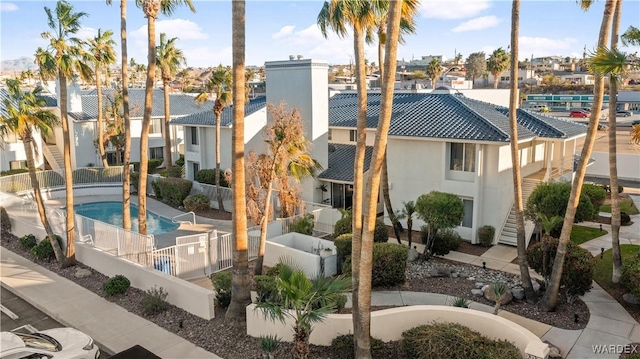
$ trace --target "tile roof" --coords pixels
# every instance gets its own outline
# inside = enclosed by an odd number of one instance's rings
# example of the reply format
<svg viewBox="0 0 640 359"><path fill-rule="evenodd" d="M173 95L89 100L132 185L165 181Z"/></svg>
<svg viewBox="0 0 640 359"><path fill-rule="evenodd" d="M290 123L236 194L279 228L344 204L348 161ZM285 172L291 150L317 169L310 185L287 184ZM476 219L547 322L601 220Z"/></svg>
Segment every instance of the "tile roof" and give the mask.
<svg viewBox="0 0 640 359"><path fill-rule="evenodd" d="M206 111L202 111L186 116L171 120L170 124L179 125L191 125L210 126L214 126L216 121L212 109L212 105L210 105ZM245 117L266 107L266 96L252 98L245 106ZM225 107L221 116L221 126L230 126L233 119L233 105Z"/></svg>
<svg viewBox="0 0 640 359"><path fill-rule="evenodd" d="M353 182L354 172L354 162L356 147L355 145L339 144L329 144L328 168L321 173L318 177L324 180L328 180L348 182ZM365 153L365 166L364 170L368 171L372 155L373 147L367 145Z"/></svg>
<svg viewBox="0 0 640 359"><path fill-rule="evenodd" d="M3 103L5 99L10 99L9 93L6 88L0 88L0 115L4 116L8 115L6 108ZM55 96L48 95L44 94L41 94L37 97L45 101L45 107L55 107L57 104L57 100Z"/></svg>
<svg viewBox="0 0 640 359"><path fill-rule="evenodd" d="M170 93L170 117L184 116L203 111L213 106L213 102L209 101L200 105L195 102L195 97L189 94L179 93ZM82 112L70 112L69 115L77 121L90 120L96 119L98 111L97 106L97 99L96 90L89 91L91 92L81 94L82 108ZM130 114L132 118L138 118L143 117L145 90L144 88L133 88L129 90L130 110ZM164 117L164 93L162 89L154 89L153 94L153 102L152 117ZM109 103L109 100L114 98L115 90L111 89L103 89L103 106Z"/></svg>

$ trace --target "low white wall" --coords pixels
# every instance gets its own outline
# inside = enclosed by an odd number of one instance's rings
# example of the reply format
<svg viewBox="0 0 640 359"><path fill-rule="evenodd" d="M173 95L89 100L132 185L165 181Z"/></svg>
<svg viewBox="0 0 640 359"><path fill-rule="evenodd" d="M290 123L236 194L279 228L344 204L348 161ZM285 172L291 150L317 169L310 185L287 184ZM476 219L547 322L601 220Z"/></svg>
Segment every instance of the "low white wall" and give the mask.
<svg viewBox="0 0 640 359"><path fill-rule="evenodd" d="M82 187L83 185L74 186L74 197L87 196L93 196L99 191L99 195L105 195L122 196L122 185L118 183L111 183L113 184L91 185L87 185L87 187ZM41 189L43 200L58 199L66 197L65 187L58 187L56 188L49 188Z"/></svg>
<svg viewBox="0 0 640 359"><path fill-rule="evenodd" d="M640 178L640 154L631 154L617 153L618 177L621 179L633 180L638 181ZM605 177L609 177L609 164L608 153L604 152L592 152L591 157L596 162L587 167L586 175L590 176Z"/></svg>
<svg viewBox="0 0 640 359"><path fill-rule="evenodd" d="M35 225L35 227L33 223L23 221L10 215L11 231L14 235L19 238L26 235L31 234L35 236L38 241L46 237L46 232L41 224Z"/></svg>
<svg viewBox="0 0 640 359"><path fill-rule="evenodd" d="M271 240L267 240L265 248L264 265L271 267L279 263L281 258L290 258L298 266L303 270L306 276L312 278L318 275L320 268L320 256L314 254L308 253L277 243L271 242Z"/></svg>
<svg viewBox="0 0 640 359"><path fill-rule="evenodd" d="M76 243L76 256L79 261L110 277L120 274L128 278L133 286L142 290L147 290L156 285L163 288L168 294L167 301L205 320L209 320L215 317L214 304L214 292L186 281L124 259L119 258L101 250L82 243Z"/></svg>
<svg viewBox="0 0 640 359"><path fill-rule="evenodd" d="M520 351L524 357L544 359L548 356L549 348L534 334L517 324L499 316L475 310L444 306L431 305L427 306L415 306L401 307L371 312L371 336L386 342L400 340L403 332L412 328L434 322L441 322L458 323L478 332L491 339L502 339L512 342ZM277 335L287 342L293 341L293 328L294 320L289 317L285 317L285 322L267 320L261 310L256 308L255 303L246 307L247 321L247 334L253 337L259 337L263 335ZM316 345L329 346L334 338L341 335L354 333L351 314L329 314L324 322L314 325L309 342Z"/></svg>

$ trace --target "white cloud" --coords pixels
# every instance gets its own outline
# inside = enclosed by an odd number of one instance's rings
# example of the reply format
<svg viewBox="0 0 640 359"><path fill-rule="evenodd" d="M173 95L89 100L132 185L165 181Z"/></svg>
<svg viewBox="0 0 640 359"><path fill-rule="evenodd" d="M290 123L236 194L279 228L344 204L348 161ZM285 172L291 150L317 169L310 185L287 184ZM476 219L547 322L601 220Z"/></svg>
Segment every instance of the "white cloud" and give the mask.
<svg viewBox="0 0 640 359"><path fill-rule="evenodd" d="M159 38L159 33L166 33L169 38L177 37L180 41L197 40L203 40L209 38L208 34L204 32L202 28L196 23L188 20L180 19L172 19L168 20L156 21L156 34ZM129 33L136 43L140 45L140 41L145 45L147 41L147 25L143 25L143 26Z"/></svg>
<svg viewBox="0 0 640 359"><path fill-rule="evenodd" d="M0 12L9 12L16 11L18 10L18 6L16 4L9 2L0 2Z"/></svg>
<svg viewBox="0 0 640 359"><path fill-rule="evenodd" d="M75 35L75 37L80 39L83 40L92 39L97 35L98 31L97 29L89 27L82 27ZM113 39L116 40L115 36L112 36Z"/></svg>
<svg viewBox="0 0 640 359"><path fill-rule="evenodd" d="M201 46L202 47L186 48L183 50L188 61L187 66L190 67L205 67L216 66L219 64L227 65L232 63L232 50L231 46L225 47L218 50Z"/></svg>
<svg viewBox="0 0 640 359"><path fill-rule="evenodd" d="M462 19L476 16L486 9L490 8L489 0L423 0L420 8L420 12L424 18L428 18L449 20L452 19Z"/></svg>
<svg viewBox="0 0 640 359"><path fill-rule="evenodd" d="M539 37L521 36L519 39L519 53L521 58L530 57L532 53L534 57L551 56L571 53L574 51L574 47L577 42L576 38L562 38L558 39L552 38Z"/></svg>
<svg viewBox="0 0 640 359"><path fill-rule="evenodd" d="M289 35L292 34L295 28L295 26L293 25L288 25L283 27L276 33L272 34L272 38L275 39L279 39Z"/></svg>
<svg viewBox="0 0 640 359"><path fill-rule="evenodd" d="M502 20L493 15L485 16L472 19L464 22L452 29L452 32L458 32L473 31L480 30L497 26Z"/></svg>

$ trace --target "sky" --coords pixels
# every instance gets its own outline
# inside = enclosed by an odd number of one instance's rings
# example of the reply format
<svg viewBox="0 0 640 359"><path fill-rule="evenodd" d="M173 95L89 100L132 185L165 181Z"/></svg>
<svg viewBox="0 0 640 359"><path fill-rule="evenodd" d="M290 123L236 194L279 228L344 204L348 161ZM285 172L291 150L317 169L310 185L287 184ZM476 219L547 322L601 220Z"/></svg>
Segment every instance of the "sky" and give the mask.
<svg viewBox="0 0 640 359"><path fill-rule="evenodd" d="M511 1L502 0L422 0L416 20L417 34L406 36L404 44L399 47L398 59L408 61L428 55L441 55L446 59L453 58L460 52L465 59L470 53L481 51L489 53L500 47L507 48L510 42ZM315 22L323 2L309 0L285 1L246 0L246 64L262 66L265 61L284 60L293 55L327 61L331 64L348 64L354 58L352 37L340 38L333 33L325 40ZM585 46L588 52L595 48L605 1L595 1L589 11L582 11L574 0L522 0L520 12L520 59L557 55L582 58ZM162 31L169 37L177 37L176 45L182 49L190 67L205 67L231 64L231 1L194 1L196 13L191 13L187 7L180 8L169 18L161 16L157 19L156 28L157 37ZM16 59L25 56L33 58L36 48L48 45L39 35L48 29L44 6L55 8L55 1L12 1L0 0L0 60ZM104 0L69 1L77 11L87 12L88 16L81 19L82 28L76 37L85 39L95 36L97 29L112 30L119 49L120 0L113 0L109 7ZM146 63L146 20L133 1L128 1L128 56L140 63ZM640 0L624 0L621 33L631 25L640 26ZM374 46L366 46L366 57L377 64L377 53ZM628 47L621 50L630 53L640 51L639 47Z"/></svg>

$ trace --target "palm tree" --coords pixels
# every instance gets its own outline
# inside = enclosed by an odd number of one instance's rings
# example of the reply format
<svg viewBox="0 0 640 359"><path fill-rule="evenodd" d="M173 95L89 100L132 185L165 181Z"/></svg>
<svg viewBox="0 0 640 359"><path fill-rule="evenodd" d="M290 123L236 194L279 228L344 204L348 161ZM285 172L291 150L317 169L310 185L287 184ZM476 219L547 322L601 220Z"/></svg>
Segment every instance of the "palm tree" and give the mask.
<svg viewBox="0 0 640 359"><path fill-rule="evenodd" d="M224 207L222 197L222 193L220 190L220 177L221 149L220 140L221 118L222 113L225 107L231 103L232 74L229 68L224 67L220 64L216 69L211 72L211 76L205 86L205 92L199 94L195 99L196 102L203 103L207 101L209 92L215 92L216 98L213 107L213 112L216 119L215 142L215 156L216 160L215 179L216 190L218 205L218 209L224 211Z"/></svg>
<svg viewBox="0 0 640 359"><path fill-rule="evenodd" d="M0 135L5 136L11 133L22 140L27 158L27 165L40 219L54 251L58 263L64 263L65 256L54 234L47 217L36 173L34 157L34 149L37 155L37 143L33 141L33 131L39 131L43 137L49 135L54 127L60 124L59 118L50 111L43 109L46 105L45 101L38 97L43 88L38 87L32 91L25 93L21 90L19 80L6 80L9 97L2 100L3 109L0 113Z"/></svg>
<svg viewBox="0 0 640 359"><path fill-rule="evenodd" d="M640 125L634 125L630 131L630 140L633 144L640 145Z"/></svg>
<svg viewBox="0 0 640 359"><path fill-rule="evenodd" d="M251 302L249 287L250 282L248 264L248 244L245 191L244 131L245 97L245 0L234 0L232 4L232 58L233 66L232 77L233 117L232 140L232 185L233 191L232 230L234 239L233 248L232 297L225 316L225 321L235 325L242 325L246 320L246 306Z"/></svg>
<svg viewBox="0 0 640 359"><path fill-rule="evenodd" d="M640 31L637 27L631 26L625 32L622 36L622 41L625 46L639 46L640 44Z"/></svg>
<svg viewBox="0 0 640 359"><path fill-rule="evenodd" d="M403 200L403 206L401 210L401 214L397 217L400 219L406 219L407 225L407 229L408 245L411 249L412 241L412 235L413 217L416 212L415 202L411 201L405 202Z"/></svg>
<svg viewBox="0 0 640 359"><path fill-rule="evenodd" d="M121 0L120 4L121 8L121 27L120 31L121 37L121 67L122 89L122 100L124 125L124 142L123 165L123 228L127 230L131 230L131 216L130 207L131 195L130 191L131 181L130 176L131 172L130 167L131 141L130 110L129 112L129 87L127 51L126 22L126 0ZM111 0L107 0L107 4L111 5ZM132 63L136 63L132 57Z"/></svg>
<svg viewBox="0 0 640 359"><path fill-rule="evenodd" d="M542 309L546 311L551 311L555 309L557 302L563 266L576 212L580 197L586 169L596 137L598 124L601 113L604 91L604 81L602 75L596 73L595 77L593 107L590 118L584 145L576 169L576 173L574 178L562 229L551 275L549 283L541 302ZM604 48L608 40L609 30L611 26L613 14L617 4L617 0L606 0L602 21L598 39L598 49Z"/></svg>
<svg viewBox="0 0 640 359"><path fill-rule="evenodd" d="M524 206L522 194L522 178L519 156L517 112L518 102L518 81L510 81L510 88L509 120L510 126L510 143L512 166L512 173L514 196L517 244L517 254L520 273L526 298L528 302L533 303L536 298L536 294L533 288L526 256L526 244L524 218ZM519 44L518 40L519 32L519 22L520 0L513 0L512 6L511 47L510 62L514 64L518 63L518 56ZM511 79L517 79L518 70L518 66L511 66L510 75Z"/></svg>
<svg viewBox="0 0 640 359"><path fill-rule="evenodd" d="M160 44L156 49L156 65L160 68L164 91L164 107L165 116L164 120L165 156L165 166L168 170L172 164L172 158L170 128L170 107L169 84L178 72L178 68L182 65L186 66L186 59L182 51L175 47L175 42L178 38L167 39L165 33L160 33Z"/></svg>
<svg viewBox="0 0 640 359"><path fill-rule="evenodd" d="M444 69L438 59L435 58L430 61L426 68L426 75L430 78L431 82L431 89L435 89L437 78L443 73Z"/></svg>
<svg viewBox="0 0 640 359"><path fill-rule="evenodd" d="M114 50L115 42L111 37L113 32L108 30L103 33L99 28L98 33L93 39L88 39L88 60L93 63L94 67L95 78L97 97L98 114L97 118L98 126L98 143L99 151L103 167L109 167L105 153L105 145L103 140L104 126L102 115L102 98L101 75L101 70L116 62L115 49Z"/></svg>
<svg viewBox="0 0 640 359"><path fill-rule="evenodd" d="M499 76L501 74L508 69L509 69L511 62L509 55L504 49L498 47L489 57L487 63L487 70L493 75L494 79L494 89L498 89L498 84L500 79ZM517 76L511 79L511 82L517 82ZM512 66L515 67L517 70L517 66ZM513 62L516 64L518 62Z"/></svg>
<svg viewBox="0 0 640 359"><path fill-rule="evenodd" d="M177 6L185 4L189 7L192 12L196 12L191 0L136 0L136 4L142 7L144 14L147 19L148 35L148 60L145 93L145 105L140 138L140 169L138 189L138 212L139 233L143 234L147 234L147 218L146 197L148 170L149 150L148 146L149 134L153 104L153 93L156 71L156 45L155 22L159 12L169 17L176 10Z"/></svg>
<svg viewBox="0 0 640 359"><path fill-rule="evenodd" d="M261 310L264 315L274 321L278 320L283 323L287 317L294 319L293 325L294 333L294 350L293 357L297 359L305 359L309 357L309 337L313 329L313 324L323 322L327 315L337 311L339 299L350 289L350 279L342 276L334 277L325 277L321 276L311 279L307 278L304 271L291 264L280 262L278 275L275 279L275 286L277 294L277 299L268 301L261 301L256 304L256 308Z"/></svg>
<svg viewBox="0 0 640 359"><path fill-rule="evenodd" d="M463 59L463 55L461 53L457 53L455 57L454 58L454 63L457 65L459 65Z"/></svg>
<svg viewBox="0 0 640 359"><path fill-rule="evenodd" d="M49 28L53 32L45 32L41 34L45 40L49 40L48 50L37 49L36 58L41 72L45 77L50 78L57 74L59 85L59 103L63 137L63 150L65 174L66 214L66 231L67 249L66 258L62 266L75 265L74 216L73 182L70 150L71 142L71 135L69 127L67 104L67 79L77 73L84 79L89 79L92 75L91 69L79 59L82 54L82 41L74 36L81 28L80 19L88 15L83 12L73 12L73 6L63 0L59 0L54 10L47 7L43 8L47 15Z"/></svg>
<svg viewBox="0 0 640 359"><path fill-rule="evenodd" d="M389 16L387 31L386 56L384 64L381 92L380 114L373 148L368 180L366 186L367 199L364 203L363 231L359 265L358 307L354 307L354 311L358 310L358 326L353 328L356 340L356 358L371 358L371 343L370 336L371 314L371 287L373 259L373 234L376 222L377 204L382 169L387 145L388 133L391 120L398 46L400 33L400 25L402 14L402 1L390 1Z"/></svg>

